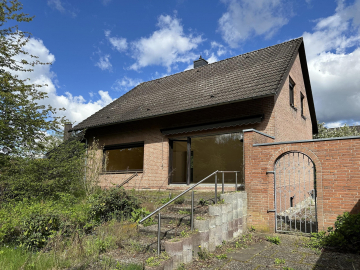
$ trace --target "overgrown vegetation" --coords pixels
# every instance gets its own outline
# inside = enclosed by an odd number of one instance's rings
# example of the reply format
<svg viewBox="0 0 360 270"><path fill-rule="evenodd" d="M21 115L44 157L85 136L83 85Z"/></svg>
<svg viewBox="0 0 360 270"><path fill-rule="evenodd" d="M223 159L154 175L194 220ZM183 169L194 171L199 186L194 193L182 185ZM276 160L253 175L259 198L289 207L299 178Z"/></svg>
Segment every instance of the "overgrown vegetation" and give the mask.
<svg viewBox="0 0 360 270"><path fill-rule="evenodd" d="M360 251L360 214L350 214L349 212L345 212L343 215L339 215L335 223L335 228L330 226L326 232L322 231L317 233L312 233L310 240L306 245L309 247L316 248L332 247L340 250L359 253Z"/></svg>

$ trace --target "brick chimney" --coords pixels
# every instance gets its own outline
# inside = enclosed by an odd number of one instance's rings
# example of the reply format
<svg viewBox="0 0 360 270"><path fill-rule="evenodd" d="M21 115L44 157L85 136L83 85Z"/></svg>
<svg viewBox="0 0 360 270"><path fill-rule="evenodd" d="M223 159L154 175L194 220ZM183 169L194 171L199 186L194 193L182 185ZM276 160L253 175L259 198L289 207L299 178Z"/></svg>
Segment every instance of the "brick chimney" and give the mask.
<svg viewBox="0 0 360 270"><path fill-rule="evenodd" d="M194 61L194 68L197 68L208 64L208 62L204 59L201 57L201 54L199 59Z"/></svg>
<svg viewBox="0 0 360 270"><path fill-rule="evenodd" d="M64 141L68 140L70 138L70 134L69 131L72 127L72 123L68 122L66 122L64 126Z"/></svg>

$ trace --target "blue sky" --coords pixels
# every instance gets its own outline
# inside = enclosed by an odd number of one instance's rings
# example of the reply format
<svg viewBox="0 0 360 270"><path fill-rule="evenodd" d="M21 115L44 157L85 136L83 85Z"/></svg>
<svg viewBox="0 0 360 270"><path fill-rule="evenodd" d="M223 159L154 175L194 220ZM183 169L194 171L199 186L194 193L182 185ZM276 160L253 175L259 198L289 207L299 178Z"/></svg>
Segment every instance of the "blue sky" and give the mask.
<svg viewBox="0 0 360 270"><path fill-rule="evenodd" d="M201 55L210 62L213 62L303 36L304 40L318 120L325 122L330 126L338 126L344 123L360 125L360 0L345 1L317 0L221 0L126 1L106 0L77 1L73 0L22 0L25 12L36 16L32 22L20 24L20 30L32 32L33 36L26 48L29 52L39 56L43 62L54 62L51 66L36 67L34 73L25 75L35 82L48 84L43 89L48 92L49 97L44 103L68 109L63 113L70 121L78 123L140 83L179 72L192 67L192 63Z"/></svg>

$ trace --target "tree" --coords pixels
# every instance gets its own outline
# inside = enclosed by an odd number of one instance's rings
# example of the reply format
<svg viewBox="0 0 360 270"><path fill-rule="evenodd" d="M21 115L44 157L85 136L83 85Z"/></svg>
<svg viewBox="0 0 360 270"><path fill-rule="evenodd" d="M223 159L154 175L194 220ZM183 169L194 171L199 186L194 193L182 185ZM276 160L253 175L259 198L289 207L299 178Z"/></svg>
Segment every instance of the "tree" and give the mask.
<svg viewBox="0 0 360 270"><path fill-rule="evenodd" d="M24 22L31 22L34 17L29 17L28 14L21 13L22 5L18 0L0 0L0 109L0 154L0 158L4 157L4 153L8 153L8 156L24 155L34 155L46 145L48 131L57 131L64 119L55 116L57 110L49 106L45 106L37 103L47 97L46 93L40 90L43 85L34 84L28 79L20 79L18 73L32 72L34 67L38 65L46 65L51 63L43 63L39 61L37 56L29 54L23 47L29 42L31 35L30 33L19 30L18 25L13 24Z"/></svg>
<svg viewBox="0 0 360 270"><path fill-rule="evenodd" d="M354 127L347 126L346 123L344 126L336 128L327 128L325 127L325 123L318 123L318 134L314 134L314 139L328 138L341 137L356 136L360 136L360 132Z"/></svg>

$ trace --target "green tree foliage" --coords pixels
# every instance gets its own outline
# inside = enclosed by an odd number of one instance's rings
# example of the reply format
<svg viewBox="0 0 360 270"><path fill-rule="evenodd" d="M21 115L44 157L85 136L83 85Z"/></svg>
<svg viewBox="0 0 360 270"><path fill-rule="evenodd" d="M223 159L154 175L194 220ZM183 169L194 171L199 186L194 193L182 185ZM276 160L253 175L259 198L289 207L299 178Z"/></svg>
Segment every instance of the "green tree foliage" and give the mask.
<svg viewBox="0 0 360 270"><path fill-rule="evenodd" d="M35 152L44 148L44 143L48 140L47 131L52 130L57 130L62 119L55 116L57 110L49 106L45 106L37 103L47 97L46 93L39 90L43 85L32 84L29 79L22 80L17 74L24 74L27 72L32 72L35 66L50 64L39 61L37 56L29 54L23 47L29 42L31 35L30 33L19 30L17 23L30 22L33 18L21 12L22 8L22 4L17 0L0 0L0 150L4 150L10 155L34 155ZM0 158L5 158L3 154Z"/></svg>
<svg viewBox="0 0 360 270"><path fill-rule="evenodd" d="M7 161L0 176L0 189L2 201L21 200L24 198L55 198L58 193L66 193L78 196L85 194L84 182L85 180L85 167L86 149L80 138L74 137L51 150L48 154L46 158L40 158L36 159L27 157L14 157Z"/></svg>
<svg viewBox="0 0 360 270"><path fill-rule="evenodd" d="M337 128L327 128L325 127L325 123L318 123L318 130L319 130L318 134L316 134L314 135L314 139L330 138L341 137L356 136L360 136L360 133L356 128L348 126L345 124L344 126Z"/></svg>

